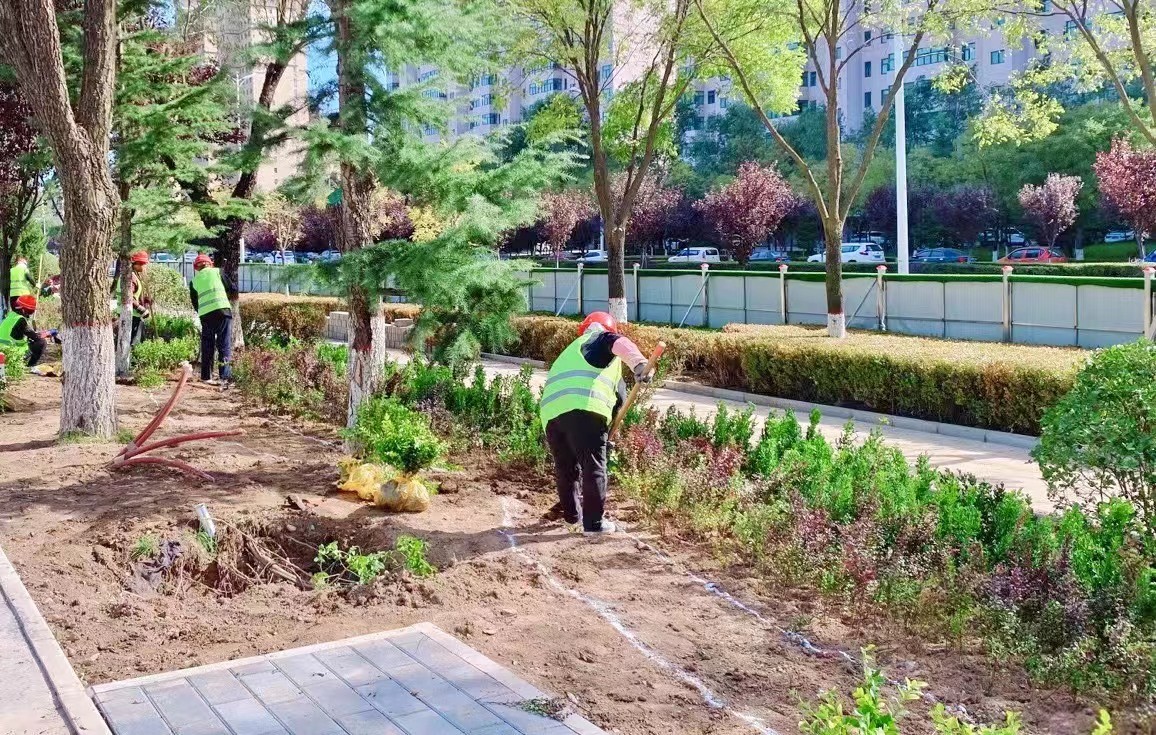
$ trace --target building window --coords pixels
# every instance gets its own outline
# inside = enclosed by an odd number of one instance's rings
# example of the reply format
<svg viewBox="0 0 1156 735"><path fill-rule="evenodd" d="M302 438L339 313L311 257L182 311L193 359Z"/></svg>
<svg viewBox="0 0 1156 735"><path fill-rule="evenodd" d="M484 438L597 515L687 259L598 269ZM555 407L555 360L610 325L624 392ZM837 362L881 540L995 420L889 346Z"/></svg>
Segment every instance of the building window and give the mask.
<svg viewBox="0 0 1156 735"><path fill-rule="evenodd" d="M1077 30L1078 26L1077 22L1073 20L1069 20L1065 22L1064 33L1068 35Z"/></svg>
<svg viewBox="0 0 1156 735"><path fill-rule="evenodd" d="M491 125L496 125L500 124L500 113L490 113L484 116L484 123Z"/></svg>
<svg viewBox="0 0 1156 735"><path fill-rule="evenodd" d="M604 64L601 68L599 78L599 82L603 83L610 79L612 72L612 68L610 64Z"/></svg>
<svg viewBox="0 0 1156 735"><path fill-rule="evenodd" d="M696 91L693 96L693 104L696 106L702 106L705 102L705 93L702 91Z"/></svg>
<svg viewBox="0 0 1156 735"><path fill-rule="evenodd" d="M894 37L894 33L890 30L885 30L881 36L881 41L888 42L892 41Z"/></svg>
<svg viewBox="0 0 1156 735"><path fill-rule="evenodd" d="M707 91L707 104L716 104L716 96L717 94L715 90Z"/></svg>
<svg viewBox="0 0 1156 735"><path fill-rule="evenodd" d="M961 45L961 59L966 62L975 60L975 55L976 51L975 42L971 42Z"/></svg>
<svg viewBox="0 0 1156 735"><path fill-rule="evenodd" d="M990 54L990 63L993 65L1003 64L1005 59L1005 51L1001 49L1002 50L992 51Z"/></svg>
<svg viewBox="0 0 1156 735"><path fill-rule="evenodd" d="M864 108L869 110L872 106L872 92L867 90L864 94Z"/></svg>
<svg viewBox="0 0 1156 735"><path fill-rule="evenodd" d="M894 61L894 53L892 53L882 59L880 65L880 73L883 74L891 73L893 71Z"/></svg>
<svg viewBox="0 0 1156 735"><path fill-rule="evenodd" d="M1052 12L1052 0L1041 0L1039 8L1040 12Z"/></svg>
<svg viewBox="0 0 1156 735"><path fill-rule="evenodd" d="M435 69L422 73L419 77L419 82L424 82L429 80L438 76L439 71Z"/></svg>
<svg viewBox="0 0 1156 735"><path fill-rule="evenodd" d="M864 64L864 78L868 78L872 77L872 62L867 60Z"/></svg>
<svg viewBox="0 0 1156 735"><path fill-rule="evenodd" d="M729 98L725 96L719 97L719 104L722 109L727 109L729 106Z"/></svg>
<svg viewBox="0 0 1156 735"><path fill-rule="evenodd" d="M949 52L947 48L929 49L921 49L917 50L916 55L915 66L921 66L942 63L948 60Z"/></svg>
<svg viewBox="0 0 1156 735"><path fill-rule="evenodd" d="M842 50L841 46L836 46L835 53L835 58L837 59L841 59L842 57Z"/></svg>
<svg viewBox="0 0 1156 735"><path fill-rule="evenodd" d="M864 30L863 37L865 45L869 45L872 39L872 30Z"/></svg>

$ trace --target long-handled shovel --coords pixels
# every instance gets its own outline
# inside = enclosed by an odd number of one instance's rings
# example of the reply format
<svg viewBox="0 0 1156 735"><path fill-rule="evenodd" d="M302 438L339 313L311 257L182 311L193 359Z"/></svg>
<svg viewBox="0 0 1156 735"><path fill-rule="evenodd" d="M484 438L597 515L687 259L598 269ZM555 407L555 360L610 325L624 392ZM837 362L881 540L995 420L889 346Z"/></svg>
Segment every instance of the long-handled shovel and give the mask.
<svg viewBox="0 0 1156 735"><path fill-rule="evenodd" d="M617 414L611 426L607 439L612 442L626 415L636 400L641 390L642 385L641 381L636 381L630 391L623 405ZM665 342L659 342L654 349L646 365L645 376L653 373L659 359L665 351Z"/></svg>

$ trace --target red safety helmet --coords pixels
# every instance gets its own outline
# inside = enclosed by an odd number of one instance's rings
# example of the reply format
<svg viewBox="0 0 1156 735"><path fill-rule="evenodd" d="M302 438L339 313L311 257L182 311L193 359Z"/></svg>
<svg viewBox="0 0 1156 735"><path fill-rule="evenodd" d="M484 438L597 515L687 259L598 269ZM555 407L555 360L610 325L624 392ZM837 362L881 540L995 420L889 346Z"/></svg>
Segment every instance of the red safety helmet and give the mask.
<svg viewBox="0 0 1156 735"><path fill-rule="evenodd" d="M606 312L592 312L583 320L578 329L578 334L582 336L592 324L599 324L608 331L613 333L617 333L618 329L617 323L613 316Z"/></svg>
<svg viewBox="0 0 1156 735"><path fill-rule="evenodd" d="M149 262L149 254L145 251L137 251L131 255L130 260L132 264L138 264L147 265Z"/></svg>
<svg viewBox="0 0 1156 735"><path fill-rule="evenodd" d="M193 265L194 270L199 270L205 267L211 267L213 264L211 257L204 253L200 253L194 258Z"/></svg>
<svg viewBox="0 0 1156 735"><path fill-rule="evenodd" d="M14 304L15 309L22 311L26 311L30 313L35 312L37 305L37 300L35 296L29 295L22 295L17 297Z"/></svg>

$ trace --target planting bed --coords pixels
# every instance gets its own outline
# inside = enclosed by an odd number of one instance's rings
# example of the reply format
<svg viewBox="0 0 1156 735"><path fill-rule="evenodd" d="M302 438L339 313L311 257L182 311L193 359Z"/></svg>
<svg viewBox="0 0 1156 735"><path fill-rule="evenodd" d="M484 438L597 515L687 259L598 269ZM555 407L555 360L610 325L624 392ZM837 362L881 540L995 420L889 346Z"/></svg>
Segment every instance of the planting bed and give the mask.
<svg viewBox="0 0 1156 735"><path fill-rule="evenodd" d="M1088 733L1093 710L1061 692L1038 690L1017 667L1004 672L981 655L976 642L930 643L908 635L885 618L785 590L773 590L740 566L724 570L697 545L669 536L661 558L640 537L617 535L595 544L539 519L551 501L549 479L536 471L513 471L482 452L452 458L463 470L433 471L441 489L428 513L394 516L331 492L340 453L333 428L277 416L242 402L237 395L195 386L158 434L243 427L246 436L171 452L218 477L211 485L157 468L112 474L104 467L118 448L112 443L57 444L53 437L58 415L59 383L32 378L13 389L21 409L0 421L0 540L83 680L97 684L431 621L542 688L564 696L598 726L626 735L756 733L737 715L753 715L778 732L796 732L802 702L829 687L849 691L857 676L838 655L808 655L780 629L798 630L822 649L852 652L872 642L888 675L928 680L931 694L986 721L1001 719L1003 709L1021 710L1031 732ZM316 591L302 577L316 572L316 546L330 541L367 550L391 550L403 534L424 539L437 576L420 579L396 565L368 589L334 583ZM126 429L143 427L167 391L120 387L120 411ZM133 551L178 540L187 553L152 585ZM224 530L215 561L194 536L192 506L206 501ZM708 592L688 571L713 579L762 614L759 619ZM630 523L640 520L637 509L619 501L613 513ZM925 732L914 721L903 732Z"/></svg>

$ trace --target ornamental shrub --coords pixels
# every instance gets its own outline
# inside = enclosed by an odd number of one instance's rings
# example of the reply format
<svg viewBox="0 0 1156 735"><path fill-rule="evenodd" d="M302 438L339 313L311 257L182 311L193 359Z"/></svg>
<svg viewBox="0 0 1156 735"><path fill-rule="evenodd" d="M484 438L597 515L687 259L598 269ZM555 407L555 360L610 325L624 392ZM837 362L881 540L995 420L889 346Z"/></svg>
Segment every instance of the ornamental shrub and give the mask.
<svg viewBox="0 0 1156 735"><path fill-rule="evenodd" d="M346 435L358 449L358 453L366 460L392 466L407 474L414 474L431 466L445 454L446 447L433 432L426 417L406 407L394 397L376 396L362 402L358 409L356 420L353 427L345 431Z"/></svg>

